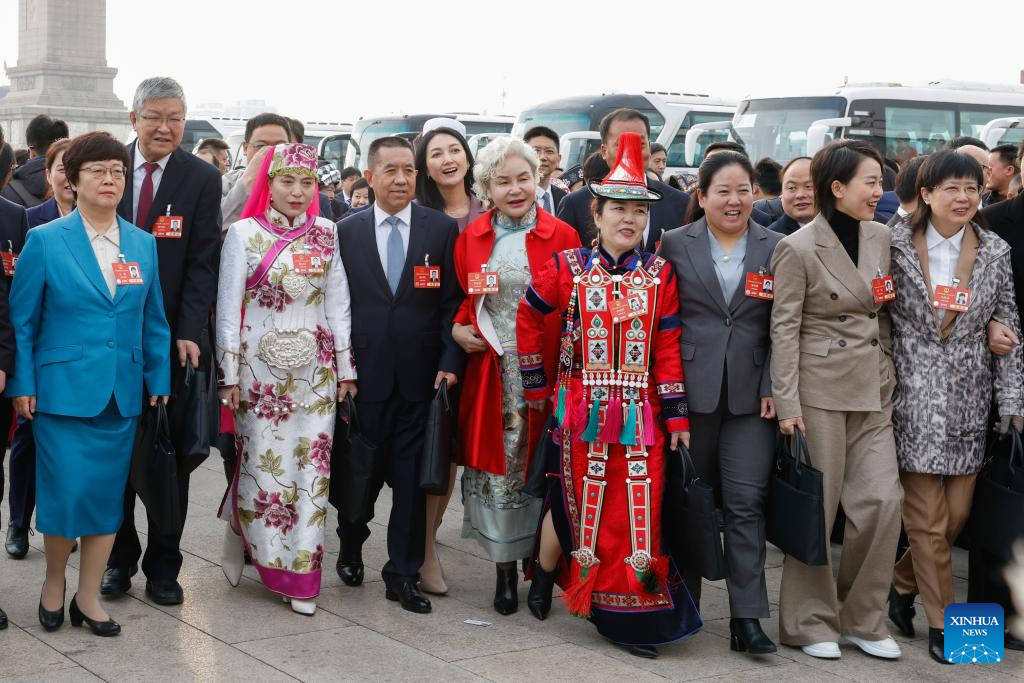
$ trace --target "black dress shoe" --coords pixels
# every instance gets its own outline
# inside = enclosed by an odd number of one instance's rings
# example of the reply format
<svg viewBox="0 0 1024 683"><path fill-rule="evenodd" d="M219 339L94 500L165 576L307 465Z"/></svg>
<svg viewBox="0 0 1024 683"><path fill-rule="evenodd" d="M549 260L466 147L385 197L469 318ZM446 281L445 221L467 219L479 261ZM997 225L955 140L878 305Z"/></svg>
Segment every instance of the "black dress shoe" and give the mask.
<svg viewBox="0 0 1024 683"><path fill-rule="evenodd" d="M364 579L364 566L361 551L361 545L353 547L348 547L343 544L336 565L336 569L339 576L346 585L354 587L361 585Z"/></svg>
<svg viewBox="0 0 1024 683"><path fill-rule="evenodd" d="M730 650L738 652L748 652L752 654L768 654L777 652L777 647L763 631L757 619L749 618L731 618L730 623Z"/></svg>
<svg viewBox="0 0 1024 683"><path fill-rule="evenodd" d="M0 630L5 630L8 626L8 619L6 613L0 608Z"/></svg>
<svg viewBox="0 0 1024 683"><path fill-rule="evenodd" d="M518 594L517 590L518 576L518 570L514 563L496 563L496 584L493 604L496 611L502 615L510 615L518 611Z"/></svg>
<svg viewBox="0 0 1024 683"><path fill-rule="evenodd" d="M649 645L627 645L626 648L629 653L638 657L650 659L656 659L659 655L658 651L655 646Z"/></svg>
<svg viewBox="0 0 1024 683"><path fill-rule="evenodd" d="M135 575L138 571L138 566L134 564L131 568L109 567L105 571L101 583L101 595L111 596L125 593L131 589L131 577Z"/></svg>
<svg viewBox="0 0 1024 683"><path fill-rule="evenodd" d="M891 585L889 595L889 608L888 612L889 618L897 627L902 634L909 638L915 637L915 631L913 623L913 619L916 614L914 606L914 600L916 596L914 594L904 595L900 595L896 590L894 586Z"/></svg>
<svg viewBox="0 0 1024 683"><path fill-rule="evenodd" d="M51 632L55 631L63 625L64 621L64 607L63 600L61 607L57 610L51 611L44 608L42 602L42 590L38 607L38 619L44 630ZM65 581L64 591L66 595L66 583Z"/></svg>
<svg viewBox="0 0 1024 683"><path fill-rule="evenodd" d="M6 551L9 556L14 559L23 559L27 555L29 548L28 536L30 531L26 528L22 528L9 525L5 546Z"/></svg>
<svg viewBox="0 0 1024 683"><path fill-rule="evenodd" d="M1004 648L1017 651L1024 651L1024 640L1022 640L1013 635L1008 629L1004 633Z"/></svg>
<svg viewBox="0 0 1024 683"><path fill-rule="evenodd" d="M111 619L102 622L94 620L85 615L79 608L77 604L77 593L73 598L72 602L69 607L69 614L71 622L74 627L78 627L85 623L94 635L105 637L118 636L121 632L121 628L119 624Z"/></svg>
<svg viewBox="0 0 1024 683"><path fill-rule="evenodd" d="M166 606L183 604L183 590L176 580L160 579L147 580L146 587L146 593L151 598L154 603Z"/></svg>
<svg viewBox="0 0 1024 683"><path fill-rule="evenodd" d="M953 664L946 658L944 650L944 631L941 629L929 628L928 649L930 656L936 661L943 664Z"/></svg>
<svg viewBox="0 0 1024 683"><path fill-rule="evenodd" d="M545 620L550 611L552 603L552 593L556 575L555 571L548 572L543 569L538 561L534 563L532 583L529 590L527 604L530 611L538 620Z"/></svg>
<svg viewBox="0 0 1024 683"><path fill-rule="evenodd" d="M403 609L411 612L423 614L430 613L432 608L429 599L422 595L417 586L415 581L411 581L405 580L394 586L386 586L385 598L392 601L399 601Z"/></svg>

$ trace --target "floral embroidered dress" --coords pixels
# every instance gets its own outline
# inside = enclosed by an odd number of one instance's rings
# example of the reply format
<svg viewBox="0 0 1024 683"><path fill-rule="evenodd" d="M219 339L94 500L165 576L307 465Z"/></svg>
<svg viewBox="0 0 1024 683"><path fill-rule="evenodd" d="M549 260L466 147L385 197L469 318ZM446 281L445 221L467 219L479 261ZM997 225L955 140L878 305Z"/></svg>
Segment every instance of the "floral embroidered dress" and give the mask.
<svg viewBox="0 0 1024 683"><path fill-rule="evenodd" d="M230 226L222 249L217 322L218 360L221 386L239 385L241 406L234 416L238 467L220 510L221 518L232 521L240 531L263 582L269 589L291 598L308 599L319 594L338 381L356 378L350 347L350 300L347 279L341 260L335 259L336 229L326 218L299 216L291 226L286 217L270 207L265 214L244 219Z"/></svg>

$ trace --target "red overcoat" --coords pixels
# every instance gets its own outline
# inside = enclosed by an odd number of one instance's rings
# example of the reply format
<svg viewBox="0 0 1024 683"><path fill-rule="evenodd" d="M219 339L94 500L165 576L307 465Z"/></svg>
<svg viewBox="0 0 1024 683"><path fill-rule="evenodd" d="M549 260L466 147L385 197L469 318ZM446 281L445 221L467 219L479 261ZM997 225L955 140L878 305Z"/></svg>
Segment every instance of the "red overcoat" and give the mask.
<svg viewBox="0 0 1024 683"><path fill-rule="evenodd" d="M459 464L496 474L505 474L505 461L502 412L502 391L498 357L494 349L489 346L486 350L468 355L462 386L458 422L457 456ZM527 257L531 273L536 273L561 251L581 246L576 229L537 206L537 225L525 237ZM495 240L495 233L491 225L493 209L471 222L456 241L454 255L456 276L465 293L468 288L469 272L479 272L481 265L489 260ZM561 317L552 313L545 322L546 332L543 353L544 367L552 376L556 374ZM477 318L478 301L482 295L467 295L455 317L455 323L473 326L482 337ZM544 411L528 410L529 454L540 437L551 408L548 404Z"/></svg>

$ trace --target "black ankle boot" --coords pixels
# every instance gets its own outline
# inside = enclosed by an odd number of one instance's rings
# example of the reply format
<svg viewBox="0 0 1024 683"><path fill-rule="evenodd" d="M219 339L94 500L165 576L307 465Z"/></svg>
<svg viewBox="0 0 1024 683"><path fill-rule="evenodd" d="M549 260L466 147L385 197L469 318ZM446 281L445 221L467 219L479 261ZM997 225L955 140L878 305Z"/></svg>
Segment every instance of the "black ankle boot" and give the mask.
<svg viewBox="0 0 1024 683"><path fill-rule="evenodd" d="M777 652L777 647L763 631L757 619L749 618L731 618L730 623L730 650L738 652L748 652L752 654L768 654Z"/></svg>
<svg viewBox="0 0 1024 683"><path fill-rule="evenodd" d="M518 609L518 595L517 591L518 571L514 563L496 563L496 584L493 604L495 609L499 614L508 615L515 613Z"/></svg>
<svg viewBox="0 0 1024 683"><path fill-rule="evenodd" d="M538 620L545 620L550 611L552 603L552 593L556 575L555 571L544 571L539 562L534 562L533 577L529 591L527 604L530 611Z"/></svg>
<svg viewBox="0 0 1024 683"><path fill-rule="evenodd" d="M929 628L928 650L932 658L936 661L943 664L952 664L945 655L944 642L944 631L941 629Z"/></svg>
<svg viewBox="0 0 1024 683"><path fill-rule="evenodd" d="M914 600L916 596L914 594L902 595L897 592L894 586L891 585L889 595L889 608L888 612L889 618L897 627L903 635L909 638L915 637L915 631L913 623L913 619L916 614L914 606Z"/></svg>

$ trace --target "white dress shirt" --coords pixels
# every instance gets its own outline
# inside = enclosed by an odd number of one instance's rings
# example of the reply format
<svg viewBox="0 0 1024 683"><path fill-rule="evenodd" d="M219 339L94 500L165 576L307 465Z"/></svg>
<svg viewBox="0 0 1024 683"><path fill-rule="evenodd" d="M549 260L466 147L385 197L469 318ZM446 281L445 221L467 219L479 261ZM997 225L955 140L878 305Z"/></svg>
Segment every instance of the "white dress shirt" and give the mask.
<svg viewBox="0 0 1024 683"><path fill-rule="evenodd" d="M943 237L929 222L926 232L926 242L928 257L928 265L932 288L942 285L953 286L952 281L956 274L956 269L964 234L965 228L961 228L957 233L948 239ZM960 287L966 287L967 283L960 283Z"/></svg>
<svg viewBox="0 0 1024 683"><path fill-rule="evenodd" d="M375 226L375 233L377 248L383 269L387 274L387 245L391 230L391 225L385 221L390 215L380 208L379 204L375 203L373 207ZM407 255L410 236L412 210L411 203L395 215L399 219L398 228L403 244L403 250ZM443 255L438 254L436 264L441 262Z"/></svg>
<svg viewBox="0 0 1024 683"><path fill-rule="evenodd" d="M133 201L132 216L137 218L138 205L141 189L146 176L146 172L144 165L147 161L141 152L138 147L138 143L136 141L134 151L133 190ZM152 173L153 194L154 202L162 176L170 157L170 154L155 162L160 166ZM161 215L166 211L166 207L159 207L159 211L157 215ZM139 225L138 220L134 220L134 224Z"/></svg>
<svg viewBox="0 0 1024 683"><path fill-rule="evenodd" d="M82 221L102 275L107 285L111 298L116 294L116 279L113 269L113 264L119 260L120 249L119 242L119 225L116 217L111 225L103 235L99 234L91 224L82 215Z"/></svg>

